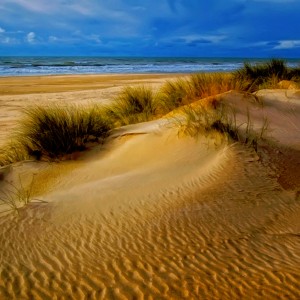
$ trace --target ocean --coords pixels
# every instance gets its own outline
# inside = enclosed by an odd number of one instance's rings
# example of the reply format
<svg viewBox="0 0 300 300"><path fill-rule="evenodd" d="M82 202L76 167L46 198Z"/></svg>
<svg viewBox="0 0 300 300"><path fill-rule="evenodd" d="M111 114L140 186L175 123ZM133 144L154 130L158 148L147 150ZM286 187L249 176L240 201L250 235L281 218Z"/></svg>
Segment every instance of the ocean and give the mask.
<svg viewBox="0 0 300 300"><path fill-rule="evenodd" d="M235 70L241 67L246 60L252 63L264 62L266 59L229 58L164 58L126 57L9 57L0 57L0 76L48 75L71 74L113 74L152 73L186 73L209 72L226 72ZM300 59L288 59L287 62L289 66L299 66Z"/></svg>

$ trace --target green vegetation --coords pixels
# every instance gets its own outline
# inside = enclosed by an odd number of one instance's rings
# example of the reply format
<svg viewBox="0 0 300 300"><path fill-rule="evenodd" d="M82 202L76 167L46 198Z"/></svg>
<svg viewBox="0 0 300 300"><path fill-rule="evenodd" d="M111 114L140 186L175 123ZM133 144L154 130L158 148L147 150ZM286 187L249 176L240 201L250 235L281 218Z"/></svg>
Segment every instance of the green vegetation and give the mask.
<svg viewBox="0 0 300 300"><path fill-rule="evenodd" d="M232 90L237 90L241 91L245 89L245 85L244 82L235 79L232 74L222 73L202 73L198 74L194 74L185 79L181 78L174 81L167 81L162 87L160 91L160 98L163 103L166 113L176 108L193 102L197 100L212 96Z"/></svg>
<svg viewBox="0 0 300 300"><path fill-rule="evenodd" d="M152 89L148 87L142 86L136 87L125 87L122 91L114 101L114 104L107 109L106 113L114 123L115 126L121 126L136 123L148 121L154 119L159 109L158 100Z"/></svg>
<svg viewBox="0 0 300 300"><path fill-rule="evenodd" d="M237 124L236 113L233 107L220 102L214 106L204 106L198 105L194 107L190 105L184 107L183 112L183 117L174 118L173 122L178 126L180 134L188 135L196 138L199 135L207 135L216 133L220 133L225 139L241 143L253 147L257 152L258 142L264 138L268 130L268 122L265 118L261 128L254 130L252 120L251 122L249 110L247 114L247 121L241 124Z"/></svg>
<svg viewBox="0 0 300 300"><path fill-rule="evenodd" d="M192 89L193 99L200 99L226 92L232 90L236 90L240 91L244 89L243 82L233 78L232 74L222 73L213 73L209 74L205 73L196 74L192 75L190 80Z"/></svg>
<svg viewBox="0 0 300 300"><path fill-rule="evenodd" d="M6 151L7 155L2 155L4 161L32 156L39 160L41 158L46 158L51 159L58 158L76 151L80 151L85 149L89 143L98 141L106 137L112 125L105 114L103 112L103 108L95 106L91 106L87 108L71 105L73 106L63 107L56 106L46 107L37 106L25 110L25 118L20 123L20 127L15 137L15 146L11 146L10 151Z"/></svg>
<svg viewBox="0 0 300 300"><path fill-rule="evenodd" d="M262 88L277 88L280 81L285 80L292 80L296 82L300 82L300 68L289 68L283 60L277 59L273 59L267 63L251 65L250 63L244 63L244 67L234 72L234 80L244 82L245 90L249 92L253 92L258 90Z"/></svg>
<svg viewBox="0 0 300 300"><path fill-rule="evenodd" d="M159 92L159 97L161 105L160 107L164 113L168 113L176 108L186 104L190 103L195 99L192 99L191 94L191 88L189 80L184 78L178 78L178 79L171 81L167 81L161 88Z"/></svg>

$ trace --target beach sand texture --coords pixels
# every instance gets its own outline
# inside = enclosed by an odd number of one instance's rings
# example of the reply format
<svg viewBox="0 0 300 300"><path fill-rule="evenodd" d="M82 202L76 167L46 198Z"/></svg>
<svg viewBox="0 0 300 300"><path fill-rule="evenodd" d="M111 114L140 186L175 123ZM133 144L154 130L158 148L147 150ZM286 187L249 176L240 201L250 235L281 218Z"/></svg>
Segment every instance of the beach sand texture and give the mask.
<svg viewBox="0 0 300 300"><path fill-rule="evenodd" d="M126 126L114 131L106 143L78 156L76 160L57 163L27 161L14 164L4 175L6 181L17 183L21 180L25 185L34 176L33 197L46 202L33 201L18 214L2 214L0 218L0 299L300 299L300 90L260 90L255 96L237 92L229 92L217 96L216 100L232 105L241 124L250 116L254 127L259 129L267 117L269 124L266 140L257 153L253 149L237 143L229 145L212 135L194 137L178 134L178 129L169 117L149 122ZM123 79L111 85L108 79L104 87L80 87L78 91L62 90L55 84L37 94L35 89L15 96L10 91L0 96L1 118L0 137L3 142L13 132L22 107L41 101L72 103L100 100L107 101L124 85ZM142 79L157 87L167 77L156 77ZM7 183L1 180L0 188L5 189ZM5 85L14 84L9 78ZM129 84L132 79L124 77Z"/></svg>

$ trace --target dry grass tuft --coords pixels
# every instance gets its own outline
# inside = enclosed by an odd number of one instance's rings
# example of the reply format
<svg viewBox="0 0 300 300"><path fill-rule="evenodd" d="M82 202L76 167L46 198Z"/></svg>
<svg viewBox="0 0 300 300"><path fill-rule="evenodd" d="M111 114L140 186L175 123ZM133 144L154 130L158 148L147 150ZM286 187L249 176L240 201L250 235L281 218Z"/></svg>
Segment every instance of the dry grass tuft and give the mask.
<svg viewBox="0 0 300 300"><path fill-rule="evenodd" d="M263 88L278 88L278 83L283 80L292 80L298 82L300 81L300 68L288 68L284 60L278 59L273 59L268 62L262 64L258 64L252 65L246 62L242 68L234 72L234 80L244 82L245 87L245 91L253 92Z"/></svg>
<svg viewBox="0 0 300 300"><path fill-rule="evenodd" d="M215 107L208 107L200 105L194 106L189 105L182 108L183 116L174 118L173 122L178 128L178 133L194 137L201 135L206 135L214 133L219 133L228 141L240 142L241 143L252 147L257 151L258 144L260 140L264 139L268 130L268 121L265 119L261 128L254 130L253 123L251 120L249 110L247 116L247 122L238 125L236 118L236 113L233 107L220 103Z"/></svg>
<svg viewBox="0 0 300 300"><path fill-rule="evenodd" d="M100 141L106 137L112 126L104 112L103 108L96 106L85 107L71 105L73 106L62 107L56 106L46 107L38 106L25 110L25 117L20 123L20 128L16 137L17 143L21 145L28 155L39 159L43 157L49 159L58 158L76 151L81 151L85 149L88 143Z"/></svg>
<svg viewBox="0 0 300 300"><path fill-rule="evenodd" d="M185 78L180 78L171 81L167 81L161 88L159 92L160 107L164 113L167 113L171 111L180 106L185 105L192 102L193 100L191 96L192 91L191 90L191 85L189 80Z"/></svg>
<svg viewBox="0 0 300 300"><path fill-rule="evenodd" d="M174 81L169 81L164 84L161 89L159 95L160 95L161 105L164 109L165 114L166 113L178 107L191 103L200 99L202 99L232 90L244 90L245 86L244 82L239 80L235 79L232 74L224 73L201 73L197 74L193 74L188 78L180 78Z"/></svg>
<svg viewBox="0 0 300 300"><path fill-rule="evenodd" d="M243 84L240 80L235 80L231 74L225 73L201 73L199 74L195 74L191 76L190 80L192 88L192 95L194 99L201 99L212 96L232 90L236 90L239 91L244 89Z"/></svg>
<svg viewBox="0 0 300 300"><path fill-rule="evenodd" d="M0 150L0 166L4 166L18 161L21 161L29 159L29 157L28 153L24 147L25 146L21 143L16 141L11 141L11 142L2 148Z"/></svg>
<svg viewBox="0 0 300 300"><path fill-rule="evenodd" d="M107 113L117 127L130 124L148 121L154 119L158 112L159 108L156 95L151 88L143 86L136 87L125 87L115 100L113 105L112 105L107 109Z"/></svg>
<svg viewBox="0 0 300 300"><path fill-rule="evenodd" d="M33 193L34 178L33 176L31 182L27 185L25 186L22 182L20 177L19 176L19 181L17 185L15 185L9 182L5 182L6 184L6 188L0 191L0 205L6 205L7 208L8 206L8 210L4 211L1 212L4 213L8 211L13 211L19 214L19 209L24 206L29 204L31 201L35 200L39 202L44 202L44 201L37 199L32 199Z"/></svg>

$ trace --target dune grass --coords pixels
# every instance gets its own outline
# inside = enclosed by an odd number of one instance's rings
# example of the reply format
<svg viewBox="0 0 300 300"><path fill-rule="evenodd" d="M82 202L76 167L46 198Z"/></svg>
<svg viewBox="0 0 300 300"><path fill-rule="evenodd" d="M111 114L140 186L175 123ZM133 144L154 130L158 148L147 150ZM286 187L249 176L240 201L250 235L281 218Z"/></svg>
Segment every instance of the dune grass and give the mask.
<svg viewBox="0 0 300 300"><path fill-rule="evenodd" d="M165 113L169 112L180 106L185 105L193 101L191 90L191 86L190 81L186 78L176 78L178 79L166 81L161 88L158 93L159 97L160 105L161 110Z"/></svg>
<svg viewBox="0 0 300 300"><path fill-rule="evenodd" d="M201 99L212 96L232 90L243 90L244 88L243 82L236 79L229 73L201 73L197 74L191 75L190 82L191 82L193 98L197 99Z"/></svg>
<svg viewBox="0 0 300 300"><path fill-rule="evenodd" d="M9 209L5 210L2 210L1 213L12 211L19 215L19 209L27 205L32 202L39 203L48 203L45 201L40 199L34 198L34 188L35 184L34 175L33 175L30 182L24 184L19 175L18 183L14 184L8 181L4 181L5 187L0 190L0 205L4 205Z"/></svg>
<svg viewBox="0 0 300 300"><path fill-rule="evenodd" d="M13 140L0 149L0 166L3 166L8 165L12 163L29 159L29 156L23 144L13 139Z"/></svg>
<svg viewBox="0 0 300 300"><path fill-rule="evenodd" d="M285 80L292 80L298 82L300 81L300 68L289 68L284 60L278 59L273 59L268 62L261 64L251 64L246 62L242 68L238 70L233 73L234 80L244 82L245 87L245 91L253 92L263 88L277 88L280 81Z"/></svg>
<svg viewBox="0 0 300 300"><path fill-rule="evenodd" d="M159 93L160 97L160 101L162 102L161 107L164 108L164 112L166 113L176 108L196 101L204 98L212 96L232 90L237 90L241 91L245 90L246 86L244 81L236 79L232 74L228 73L201 73L197 74L193 74L186 78L179 78L173 81L167 81L161 88Z"/></svg>
<svg viewBox="0 0 300 300"><path fill-rule="evenodd" d="M114 101L113 105L109 106L106 113L113 122L116 127L130 124L148 121L154 119L157 114L159 109L159 105L158 100L156 95L150 87L142 86L138 86L136 87L128 87L124 88Z"/></svg>
<svg viewBox="0 0 300 300"><path fill-rule="evenodd" d="M76 151L83 151L90 142L96 142L105 138L112 127L111 123L105 114L103 108L96 106L85 107L72 105L65 107L55 106L39 106L33 107L25 110L25 118L21 120L19 129L15 139L20 146L24 149L28 156L33 156L38 159L43 157L50 159L58 158Z"/></svg>
<svg viewBox="0 0 300 300"><path fill-rule="evenodd" d="M31 182L28 186L24 186L22 182L20 176L18 185L15 185L9 182L6 182L6 189L0 191L0 205L4 205L8 206L9 210L7 211L11 210L19 214L19 208L22 206L29 204L32 199L32 192L33 188L34 176L31 181Z"/></svg>
<svg viewBox="0 0 300 300"><path fill-rule="evenodd" d="M245 145L252 147L256 152L257 150L259 141L265 138L268 131L268 120L264 118L262 128L254 129L252 120L251 120L249 111L247 111L247 121L239 124L237 122L235 109L231 106L219 102L216 106L208 106L210 107L199 105L196 106L188 105L182 108L183 115L175 118L172 121L178 129L178 133L182 135L186 135L194 137L218 133L222 135L227 141L239 142Z"/></svg>

